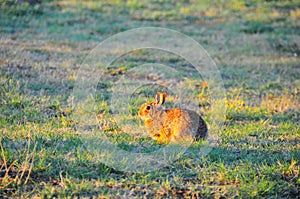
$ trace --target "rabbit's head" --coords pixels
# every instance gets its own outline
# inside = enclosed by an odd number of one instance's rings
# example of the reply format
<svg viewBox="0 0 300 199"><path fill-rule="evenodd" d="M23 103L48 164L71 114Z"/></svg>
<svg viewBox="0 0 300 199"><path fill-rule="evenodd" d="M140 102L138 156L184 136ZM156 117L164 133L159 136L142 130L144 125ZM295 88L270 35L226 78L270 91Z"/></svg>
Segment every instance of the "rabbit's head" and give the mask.
<svg viewBox="0 0 300 199"><path fill-rule="evenodd" d="M165 102L166 94L166 92L157 92L156 97L155 95L155 100L154 102L150 102L146 103L141 106L139 111L138 114L141 118L141 119L145 121L152 118L157 111L158 111L160 106Z"/></svg>

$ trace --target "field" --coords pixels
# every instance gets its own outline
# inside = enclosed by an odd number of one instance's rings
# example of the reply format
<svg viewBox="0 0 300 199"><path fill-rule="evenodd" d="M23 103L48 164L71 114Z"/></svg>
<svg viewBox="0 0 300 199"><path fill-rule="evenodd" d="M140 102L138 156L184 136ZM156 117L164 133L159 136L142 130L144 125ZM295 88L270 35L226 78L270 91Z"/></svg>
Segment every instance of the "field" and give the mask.
<svg viewBox="0 0 300 199"><path fill-rule="evenodd" d="M102 1L33 1L29 0L9 1L0 0L1 9L0 20L0 198L71 198L75 197L98 198L237 198L300 198L300 14L300 3L296 0L285 1L239 0L206 1L184 0L150 1L122 0ZM221 77L225 95L218 104L225 104L226 114L219 130L213 130L212 85L199 75L193 66L182 57L155 49L139 49L122 56L106 67L94 68L100 75L94 93L87 99L86 104L91 104L94 115L93 123L80 126L76 118L84 109L72 107L72 97L77 87L79 71L89 73L88 68L80 68L92 50L101 42L118 33L140 27L161 27L178 31L200 43L217 65ZM112 151L108 154L112 165L104 163L97 152L89 150L94 140L104 135L113 144L127 153L136 154L151 154L167 146L151 139L143 129L143 124L137 115L140 105L152 99L156 92L162 90L169 91L166 107L188 104L203 117L210 127L210 133L219 137L206 156L200 153L207 141L195 141L177 159L158 169L147 170L153 163L145 165L145 171L134 172L135 161L128 164L130 168L120 168L119 156ZM122 104L122 96L115 94L120 89L116 86L125 76L145 84L130 93L128 104ZM81 133L95 127L100 133L87 142ZM184 101L180 103L170 85L174 85L185 93ZM157 64L169 66L172 72ZM143 79L143 74L149 79L148 84ZM178 75L183 78L176 82ZM149 81L157 83L152 86Z"/></svg>

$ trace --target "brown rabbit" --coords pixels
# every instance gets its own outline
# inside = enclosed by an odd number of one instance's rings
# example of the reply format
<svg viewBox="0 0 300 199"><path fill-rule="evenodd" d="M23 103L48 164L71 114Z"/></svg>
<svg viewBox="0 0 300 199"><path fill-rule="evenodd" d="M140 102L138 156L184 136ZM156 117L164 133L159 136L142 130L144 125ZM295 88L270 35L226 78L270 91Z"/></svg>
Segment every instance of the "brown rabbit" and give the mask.
<svg viewBox="0 0 300 199"><path fill-rule="evenodd" d="M208 136L208 131L207 126L205 122L196 112L188 110L184 110L179 108L174 108L167 110L162 110L160 106L165 102L166 92L158 92L155 98L155 102L151 102L143 104L140 108L138 113L141 118L144 122L147 130L153 139L157 140L161 143L167 143L174 142L172 143L185 142L190 142L194 139L198 139L200 138L204 139Z"/></svg>

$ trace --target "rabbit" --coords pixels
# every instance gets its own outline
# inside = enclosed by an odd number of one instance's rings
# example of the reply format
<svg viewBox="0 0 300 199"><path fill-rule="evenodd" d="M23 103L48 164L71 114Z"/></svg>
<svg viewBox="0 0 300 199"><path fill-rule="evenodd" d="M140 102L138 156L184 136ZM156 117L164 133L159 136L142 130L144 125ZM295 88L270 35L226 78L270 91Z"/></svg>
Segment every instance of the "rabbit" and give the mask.
<svg viewBox="0 0 300 199"><path fill-rule="evenodd" d="M149 102L142 105L141 106L138 112L138 114L143 121L148 132L152 138L156 140L160 143L171 143L190 142L199 138L203 139L207 138L208 134L208 129L206 124L204 120L194 111L177 108L167 109L169 110L164 110L160 107L165 101L167 95L166 92L157 92L154 102Z"/></svg>

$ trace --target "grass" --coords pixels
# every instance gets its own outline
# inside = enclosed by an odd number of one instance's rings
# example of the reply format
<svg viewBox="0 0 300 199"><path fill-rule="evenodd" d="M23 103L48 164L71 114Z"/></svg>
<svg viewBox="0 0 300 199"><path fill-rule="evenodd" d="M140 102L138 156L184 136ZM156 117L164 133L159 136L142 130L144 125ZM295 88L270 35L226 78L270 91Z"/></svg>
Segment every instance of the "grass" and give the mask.
<svg viewBox="0 0 300 199"><path fill-rule="evenodd" d="M300 77L299 64L300 7L298 1L202 1L117 1L41 1L37 3L33 1L0 1L1 8L0 33L0 130L0 197L7 198L23 197L67 198L76 197L130 197L169 198L173 197L186 198L194 197L215 198L299 198L300 181L299 168L300 153L299 100ZM223 127L219 134L220 140L207 156L202 156L199 152L203 143L199 141L192 144L179 159L161 169L146 173L123 172L105 165L99 161L95 161L93 154L86 150L75 120L70 97L76 82L77 74L80 64L86 56L97 44L110 36L122 31L144 26L158 26L177 30L195 39L206 49L216 63L220 71L226 91L226 119ZM97 102L94 108L101 133L123 150L130 152L141 152L146 154L164 148L140 130L143 126L136 113L140 104L150 100L157 90L167 90L170 94L166 107L172 107L178 104L177 99L167 87L146 85L134 91L125 110L130 114L118 115L111 101L115 83L124 75L132 76L140 64L158 63L173 67L184 78L190 78L183 86L189 95L185 102L193 104L208 122L210 121L209 91L202 80L195 73L195 69L181 57L165 52L153 50L137 50L121 57L105 70L92 98ZM153 69L149 77L153 82L162 78L158 70ZM128 131L127 124L138 124L133 134ZM162 85L169 83L162 81Z"/></svg>

